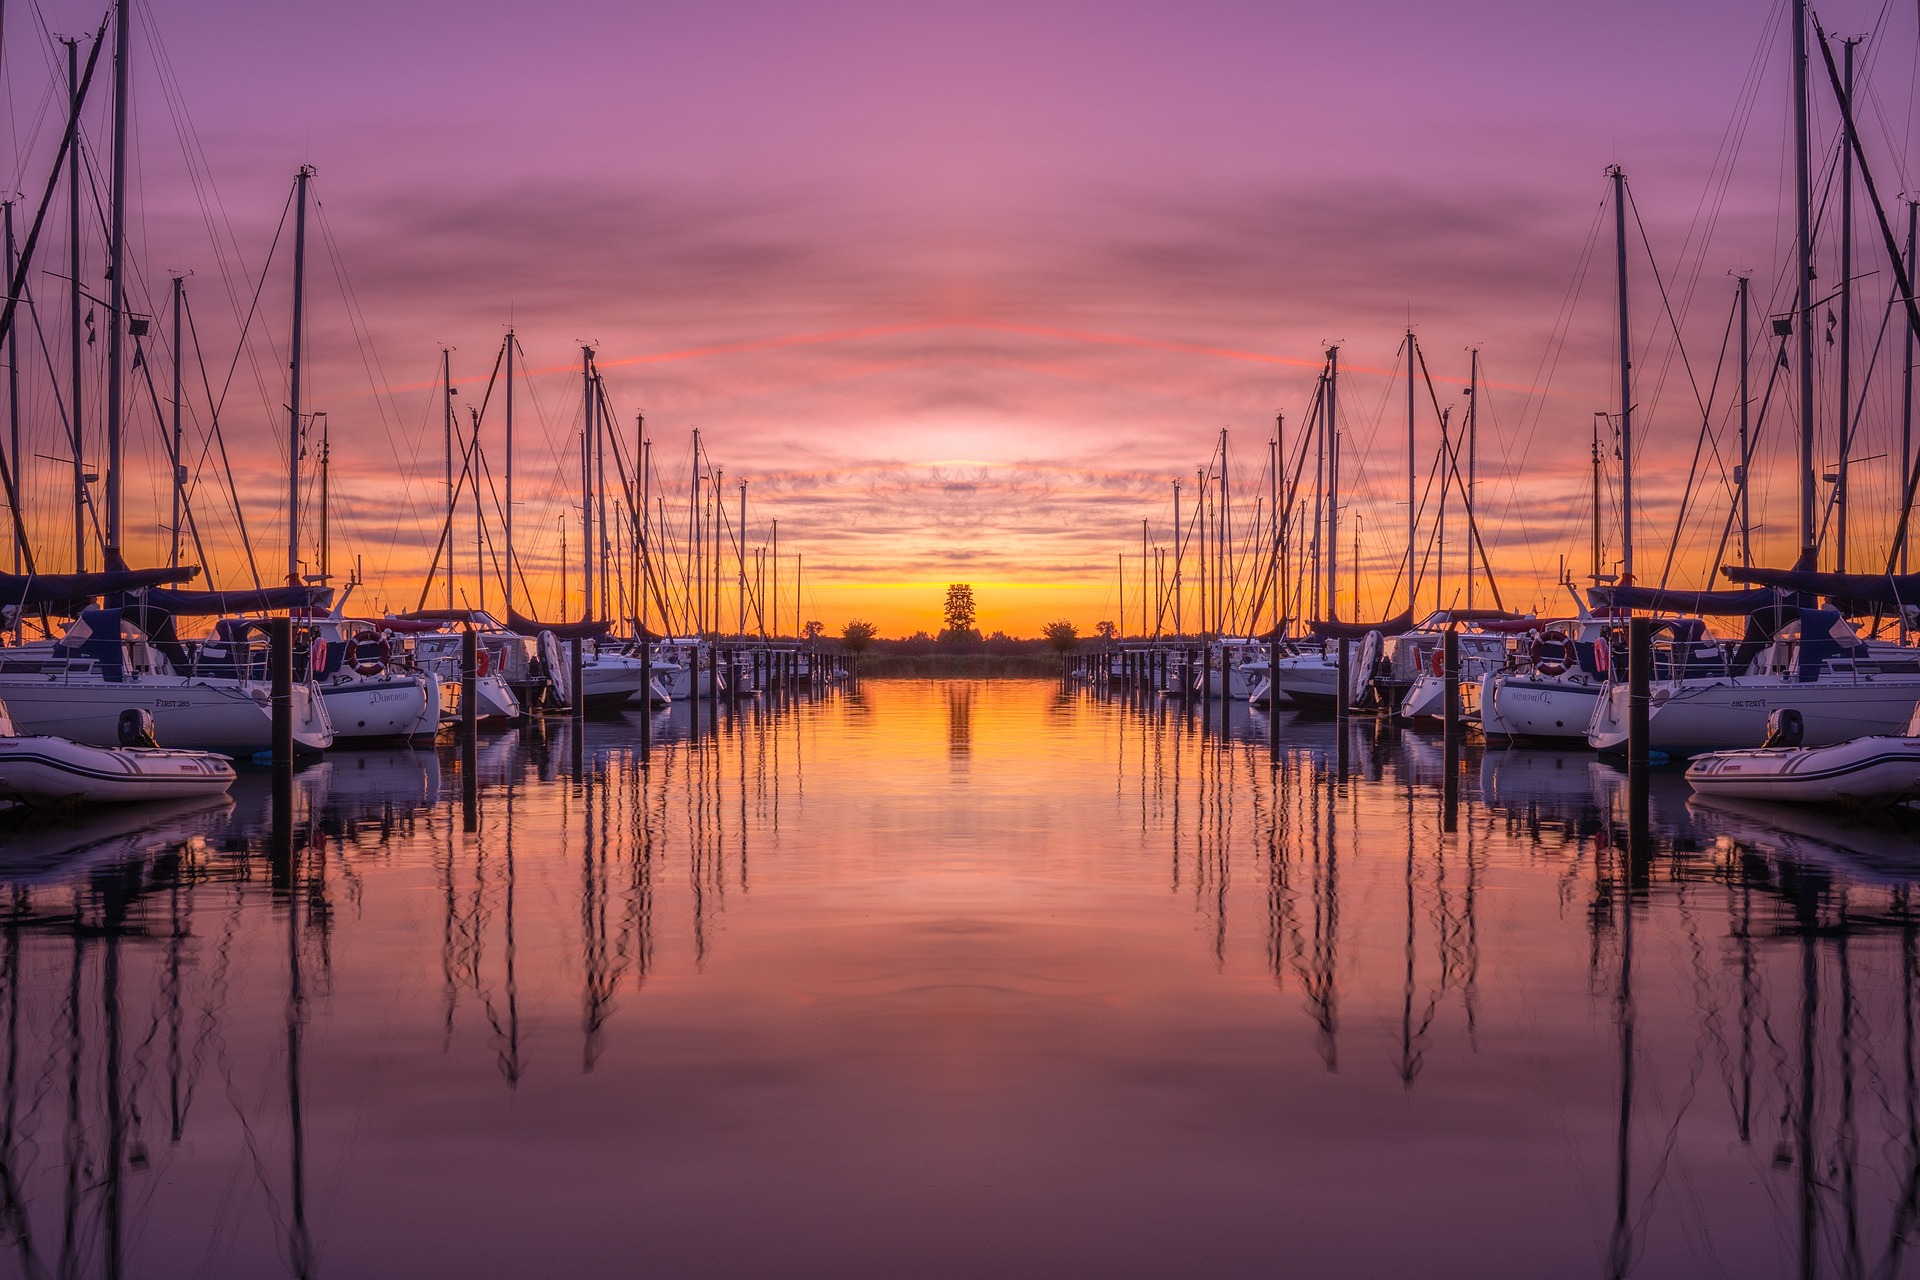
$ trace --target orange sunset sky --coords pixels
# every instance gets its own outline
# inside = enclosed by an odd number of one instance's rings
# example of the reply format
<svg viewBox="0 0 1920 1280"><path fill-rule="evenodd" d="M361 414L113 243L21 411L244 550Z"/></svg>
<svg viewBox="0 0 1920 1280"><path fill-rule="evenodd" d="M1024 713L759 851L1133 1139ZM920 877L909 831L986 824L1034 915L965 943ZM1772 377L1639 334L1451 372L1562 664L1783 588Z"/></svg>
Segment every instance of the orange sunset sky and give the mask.
<svg viewBox="0 0 1920 1280"><path fill-rule="evenodd" d="M1029 635L1047 620L1138 619L1140 521L1168 541L1172 479L1190 481L1228 428L1241 514L1252 511L1276 414L1297 429L1327 344L1340 345L1347 509L1341 556L1360 538L1361 594L1342 614L1382 615L1406 544L1403 333L1411 324L1457 425L1471 347L1483 364L1479 518L1509 605L1558 610L1561 560L1585 574L1594 415L1619 412L1608 165L1629 174L1641 578L1709 586L1731 488L1736 377L1728 330L1735 272L1752 274L1755 412L1776 354L1768 319L1792 307L1785 6L1438 7L1376 0L1348 6L1103 4L605 6L551 21L504 4L261 6L224 1L138 10L130 219L134 308L155 320L126 421L129 560L165 560L169 472L154 404L171 399L170 275L191 273L182 413L209 580L248 583L241 516L263 580L284 578L291 227L282 222L296 168L313 165L306 407L324 413L331 446L332 569L362 568L357 611L412 608L420 599L443 509L440 362L450 352L461 428L486 401L481 443L497 487L505 461L499 391L486 383L509 324L526 351L516 439L515 546L530 586L523 612L579 614L577 567L560 599L562 531L575 558L580 346L593 346L624 438L644 416L667 518L683 541L693 428L731 486L748 480L750 548L780 525L783 630L792 627L792 556L805 557L801 618L937 631L946 583L974 584L981 628ZM17 349L24 521L46 568L71 565L65 203L55 196ZM1863 197L1855 237L1853 534L1856 556L1883 557L1898 502L1901 346L1879 234ZM1821 15L1833 31L1861 35L1865 142L1886 200L1911 189L1914 66L1875 50L1913 47L1915 14L1853 2ZM64 67L41 39L4 49L16 223L32 219L58 136ZM1757 559L1792 560L1797 424L1783 384L1758 435L1752 484ZM1820 281L1839 280L1833 98L1816 78L1813 108ZM82 433L99 453L105 342L83 345ZM1819 347L1822 459L1838 451L1837 347ZM82 218L82 280L102 298L102 217L91 195ZM91 35L100 15L74 0L47 0L47 33ZM85 118L89 173L105 174L109 116L101 93ZM455 548L458 597L479 603L470 509ZM1415 430L1423 477L1439 431L1423 387ZM317 505L318 434L308 433L306 503ZM1608 479L1608 556L1618 550L1616 480ZM1423 606L1458 591L1426 578Z"/></svg>

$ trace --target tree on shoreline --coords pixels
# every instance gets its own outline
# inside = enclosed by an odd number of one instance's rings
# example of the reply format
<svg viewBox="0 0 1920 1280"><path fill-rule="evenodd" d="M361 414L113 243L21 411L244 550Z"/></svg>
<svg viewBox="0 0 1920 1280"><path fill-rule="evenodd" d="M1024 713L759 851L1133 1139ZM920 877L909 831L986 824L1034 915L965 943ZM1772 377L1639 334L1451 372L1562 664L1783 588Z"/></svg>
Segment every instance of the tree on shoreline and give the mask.
<svg viewBox="0 0 1920 1280"><path fill-rule="evenodd" d="M944 610L945 627L940 638L944 641L976 641L980 639L976 624L976 606L970 584L956 583L948 587Z"/></svg>
<svg viewBox="0 0 1920 1280"><path fill-rule="evenodd" d="M1047 623L1042 629L1041 635L1051 648L1064 655L1072 652L1077 646L1079 637L1075 625L1068 621L1063 620Z"/></svg>
<svg viewBox="0 0 1920 1280"><path fill-rule="evenodd" d="M842 644L851 653L858 654L868 649L877 635L877 627L869 622L856 620L847 622L841 633Z"/></svg>

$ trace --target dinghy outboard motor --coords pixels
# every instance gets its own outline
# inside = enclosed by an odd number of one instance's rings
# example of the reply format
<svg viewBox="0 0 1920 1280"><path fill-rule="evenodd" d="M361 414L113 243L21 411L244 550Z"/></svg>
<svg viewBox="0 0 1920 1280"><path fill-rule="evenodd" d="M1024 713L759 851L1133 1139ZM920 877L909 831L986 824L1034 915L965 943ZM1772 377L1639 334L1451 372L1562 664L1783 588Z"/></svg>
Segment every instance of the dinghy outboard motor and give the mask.
<svg viewBox="0 0 1920 1280"><path fill-rule="evenodd" d="M118 739L121 746L127 748L156 748L160 745L157 740L154 718L148 710L136 708L122 710L118 719Z"/></svg>
<svg viewBox="0 0 1920 1280"><path fill-rule="evenodd" d="M1768 748L1799 748L1804 740L1804 720L1801 712L1793 708L1779 708L1769 714L1765 739L1762 745Z"/></svg>

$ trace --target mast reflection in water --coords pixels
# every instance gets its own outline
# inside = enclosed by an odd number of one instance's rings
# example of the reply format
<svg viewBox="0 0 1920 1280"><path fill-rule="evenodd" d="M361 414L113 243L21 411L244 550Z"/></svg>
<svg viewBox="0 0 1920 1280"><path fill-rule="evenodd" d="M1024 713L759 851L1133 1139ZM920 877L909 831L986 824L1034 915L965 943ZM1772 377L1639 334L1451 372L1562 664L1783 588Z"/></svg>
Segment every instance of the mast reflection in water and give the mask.
<svg viewBox="0 0 1920 1280"><path fill-rule="evenodd" d="M272 822L268 778L249 775L229 802L12 826L0 838L0 1275L111 1276L670 1274L1335 1274L1885 1276L1909 1273L1920 1208L1920 927L1913 904L1920 840L1908 824L1692 805L1674 777L1656 777L1649 828L1632 828L1623 776L1587 755L1465 749L1449 806L1441 742L1370 722L1284 721L1279 766L1268 764L1265 715L1236 705L1226 736L1167 699L1105 701L1018 682L876 682L813 704L725 711L694 738L683 712L656 715L656 756L641 769L633 721L535 724L468 747L335 755L297 775L291 825Z"/></svg>

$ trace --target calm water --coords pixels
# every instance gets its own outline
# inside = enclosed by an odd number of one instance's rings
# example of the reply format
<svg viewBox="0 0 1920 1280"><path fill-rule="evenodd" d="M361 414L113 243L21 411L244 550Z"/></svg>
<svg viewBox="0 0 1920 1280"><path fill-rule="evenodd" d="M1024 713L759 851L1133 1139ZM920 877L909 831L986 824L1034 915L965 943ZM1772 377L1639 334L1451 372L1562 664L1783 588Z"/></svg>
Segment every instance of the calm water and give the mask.
<svg viewBox="0 0 1920 1280"><path fill-rule="evenodd" d="M1920 932L1904 874L1920 857L1913 830L1829 819L1782 831L1749 813L1688 808L1683 783L1656 780L1651 842L1628 846L1623 778L1586 755L1467 750L1450 813L1439 740L1356 721L1341 752L1333 725L1286 720L1283 767L1267 765L1264 717L1241 710L1225 746L1171 709L1109 705L1038 682L869 682L857 696L736 718L695 748L669 717L650 772L637 769L632 722L556 724L485 739L467 762L456 749L337 756L298 775L294 826L275 841L265 778L248 777L229 804L109 826L0 834L9 908L0 932L0 1272L33 1276L1028 1275L1890 1275L1920 1271L1907 1248L1920 1226Z"/></svg>

